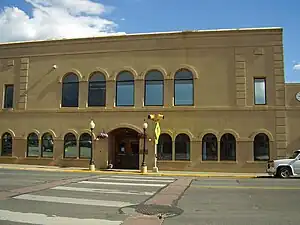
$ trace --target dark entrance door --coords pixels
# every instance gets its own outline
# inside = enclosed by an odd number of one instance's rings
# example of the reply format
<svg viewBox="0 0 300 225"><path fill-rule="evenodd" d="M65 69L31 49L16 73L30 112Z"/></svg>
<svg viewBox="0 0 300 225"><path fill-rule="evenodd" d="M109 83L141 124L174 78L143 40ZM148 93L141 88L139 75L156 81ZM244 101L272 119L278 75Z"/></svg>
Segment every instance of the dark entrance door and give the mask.
<svg viewBox="0 0 300 225"><path fill-rule="evenodd" d="M139 167L139 133L131 129L125 128L121 128L119 129L114 131L114 164L114 168L121 169L138 169Z"/></svg>

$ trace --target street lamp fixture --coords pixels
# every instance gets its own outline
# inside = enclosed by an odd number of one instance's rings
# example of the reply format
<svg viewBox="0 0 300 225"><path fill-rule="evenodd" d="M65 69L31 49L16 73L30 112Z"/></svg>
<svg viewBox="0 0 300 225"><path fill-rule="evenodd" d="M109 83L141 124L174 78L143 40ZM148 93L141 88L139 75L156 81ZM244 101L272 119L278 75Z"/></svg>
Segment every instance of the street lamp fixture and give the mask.
<svg viewBox="0 0 300 225"><path fill-rule="evenodd" d="M143 157L141 169L141 173L147 173L147 166L145 161L146 147L146 129L148 128L148 124L144 119L143 128Z"/></svg>
<svg viewBox="0 0 300 225"><path fill-rule="evenodd" d="M94 138L93 131L94 133L95 124L93 120L93 118L90 122L89 127L90 127L91 137L91 155L90 159L89 168L91 171L95 171L95 165L93 157L93 138L94 140L93 136Z"/></svg>

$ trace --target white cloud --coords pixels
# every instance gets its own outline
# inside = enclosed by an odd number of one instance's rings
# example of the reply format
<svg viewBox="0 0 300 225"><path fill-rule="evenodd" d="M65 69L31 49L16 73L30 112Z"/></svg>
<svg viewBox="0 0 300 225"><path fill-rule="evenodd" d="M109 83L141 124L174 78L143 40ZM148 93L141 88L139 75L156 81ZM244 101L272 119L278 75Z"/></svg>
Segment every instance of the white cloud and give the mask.
<svg viewBox="0 0 300 225"><path fill-rule="evenodd" d="M65 38L74 38L117 34L115 30L117 26L114 22L103 18L103 14L111 12L113 8L88 0L24 0L28 3L32 5L32 18L18 7L5 7L0 13L0 42L20 41L29 40L39 40ZM125 33L117 33L121 35Z"/></svg>
<svg viewBox="0 0 300 225"><path fill-rule="evenodd" d="M293 70L298 71L300 71L300 63L295 63L293 67Z"/></svg>

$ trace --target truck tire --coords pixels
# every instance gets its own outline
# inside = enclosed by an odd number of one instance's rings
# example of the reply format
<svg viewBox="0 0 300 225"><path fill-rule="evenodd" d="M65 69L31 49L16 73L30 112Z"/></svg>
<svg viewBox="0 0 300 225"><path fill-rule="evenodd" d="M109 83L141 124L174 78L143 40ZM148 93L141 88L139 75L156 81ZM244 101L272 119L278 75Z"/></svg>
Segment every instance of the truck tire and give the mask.
<svg viewBox="0 0 300 225"><path fill-rule="evenodd" d="M291 176L291 171L289 167L283 167L279 168L278 174L280 178L287 178Z"/></svg>

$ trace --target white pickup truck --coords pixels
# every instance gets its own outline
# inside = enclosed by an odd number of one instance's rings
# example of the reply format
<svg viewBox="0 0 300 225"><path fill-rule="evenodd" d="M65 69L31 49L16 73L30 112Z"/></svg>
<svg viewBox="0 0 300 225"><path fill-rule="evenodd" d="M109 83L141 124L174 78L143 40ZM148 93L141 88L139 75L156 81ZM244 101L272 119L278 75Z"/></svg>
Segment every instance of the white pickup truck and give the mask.
<svg viewBox="0 0 300 225"><path fill-rule="evenodd" d="M296 150L290 158L286 159L284 159L272 160L268 162L267 168L266 172L270 175L282 178L287 178L291 176L293 176L300 175L300 150Z"/></svg>

